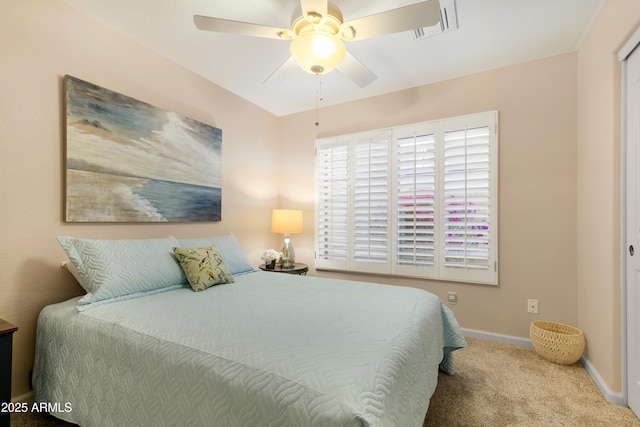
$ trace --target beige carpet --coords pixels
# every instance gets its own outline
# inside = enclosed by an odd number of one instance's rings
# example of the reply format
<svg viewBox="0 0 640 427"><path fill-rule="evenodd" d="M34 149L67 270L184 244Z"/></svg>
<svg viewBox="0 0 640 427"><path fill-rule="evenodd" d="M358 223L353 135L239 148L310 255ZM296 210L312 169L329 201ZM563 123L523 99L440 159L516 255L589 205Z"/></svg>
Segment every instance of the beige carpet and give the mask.
<svg viewBox="0 0 640 427"><path fill-rule="evenodd" d="M487 426L497 427L504 426L573 426L577 427L640 426L640 422L630 409L607 402L580 362L570 366L557 365L542 359L532 349L482 340L467 338L468 347L454 352L456 374L452 376L440 373L437 388L432 398L424 427Z"/></svg>
<svg viewBox="0 0 640 427"><path fill-rule="evenodd" d="M456 373L453 377L440 373L437 388L432 398L424 427L459 427L544 426L607 427L640 426L640 422L630 409L607 402L580 363L569 366L556 365L541 358L531 349L476 339L468 338L469 347L455 352ZM67 427L72 426L47 415L31 414L17 414L12 416L11 427Z"/></svg>

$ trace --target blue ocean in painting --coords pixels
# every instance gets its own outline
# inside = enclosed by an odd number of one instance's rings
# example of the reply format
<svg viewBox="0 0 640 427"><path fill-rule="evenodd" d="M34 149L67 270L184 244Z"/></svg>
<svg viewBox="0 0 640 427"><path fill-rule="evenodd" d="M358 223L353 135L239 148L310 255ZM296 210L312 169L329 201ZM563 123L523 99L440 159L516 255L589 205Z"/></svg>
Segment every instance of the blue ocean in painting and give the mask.
<svg viewBox="0 0 640 427"><path fill-rule="evenodd" d="M156 180L152 180L142 187L133 189L133 193L144 199L153 206L158 214L162 215L165 220L170 222L205 221L221 221L221 189L175 182Z"/></svg>

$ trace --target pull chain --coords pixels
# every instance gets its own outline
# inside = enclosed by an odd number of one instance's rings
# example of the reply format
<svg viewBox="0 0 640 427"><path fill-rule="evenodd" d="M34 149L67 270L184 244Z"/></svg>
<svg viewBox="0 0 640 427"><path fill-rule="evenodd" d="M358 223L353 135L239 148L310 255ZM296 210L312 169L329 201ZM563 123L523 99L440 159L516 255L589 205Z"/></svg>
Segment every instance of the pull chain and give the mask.
<svg viewBox="0 0 640 427"><path fill-rule="evenodd" d="M323 100L322 93L322 85L320 77L320 74L316 74L316 119L315 126L319 126L319 103Z"/></svg>

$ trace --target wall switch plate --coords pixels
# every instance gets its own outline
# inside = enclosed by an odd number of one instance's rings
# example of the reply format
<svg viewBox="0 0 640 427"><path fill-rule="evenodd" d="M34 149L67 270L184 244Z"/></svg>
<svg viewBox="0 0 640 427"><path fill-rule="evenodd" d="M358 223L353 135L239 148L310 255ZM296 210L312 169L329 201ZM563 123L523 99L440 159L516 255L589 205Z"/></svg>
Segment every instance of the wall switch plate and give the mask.
<svg viewBox="0 0 640 427"><path fill-rule="evenodd" d="M538 300L536 299L528 299L528 313L537 314L538 312Z"/></svg>
<svg viewBox="0 0 640 427"><path fill-rule="evenodd" d="M450 304L456 304L457 302L457 296L456 292L449 291L447 294L447 302Z"/></svg>

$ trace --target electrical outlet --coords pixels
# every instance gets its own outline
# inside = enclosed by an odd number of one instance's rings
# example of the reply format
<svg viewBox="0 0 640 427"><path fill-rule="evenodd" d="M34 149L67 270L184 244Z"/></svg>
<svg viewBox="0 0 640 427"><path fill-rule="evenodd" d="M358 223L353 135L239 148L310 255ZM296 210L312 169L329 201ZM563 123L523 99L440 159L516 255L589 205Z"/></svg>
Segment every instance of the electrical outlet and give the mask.
<svg viewBox="0 0 640 427"><path fill-rule="evenodd" d="M450 291L447 294L447 300L449 304L456 304L457 302L457 296L456 292Z"/></svg>
<svg viewBox="0 0 640 427"><path fill-rule="evenodd" d="M528 299L528 313L537 314L538 312L538 300L536 299Z"/></svg>

